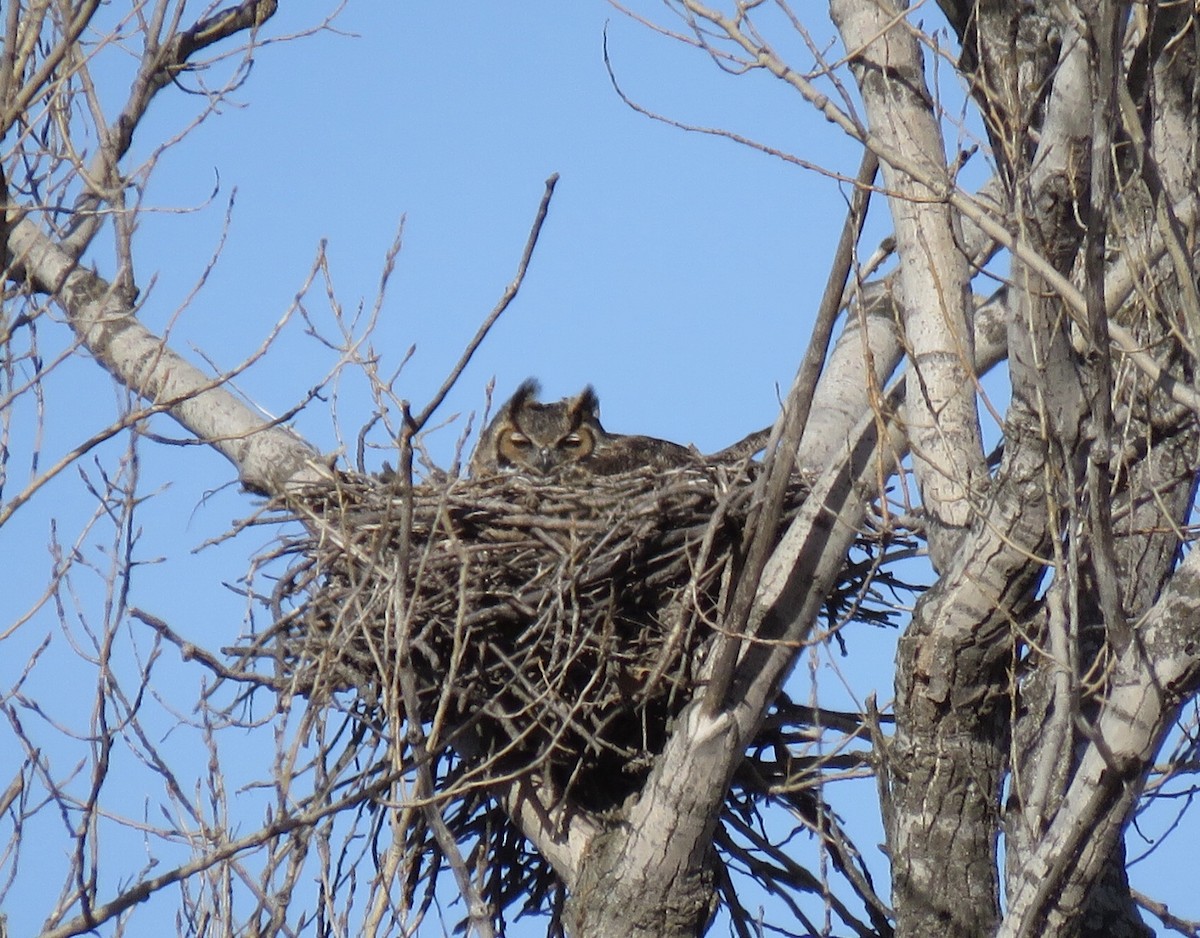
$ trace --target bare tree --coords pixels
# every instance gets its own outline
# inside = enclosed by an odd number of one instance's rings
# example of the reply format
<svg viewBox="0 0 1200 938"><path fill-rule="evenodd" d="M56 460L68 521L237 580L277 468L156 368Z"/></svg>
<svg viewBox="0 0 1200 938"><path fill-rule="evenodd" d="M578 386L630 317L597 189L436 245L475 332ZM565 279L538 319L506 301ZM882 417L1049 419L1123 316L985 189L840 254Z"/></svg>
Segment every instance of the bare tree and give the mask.
<svg viewBox="0 0 1200 938"><path fill-rule="evenodd" d="M1129 887L1122 835L1139 810L1191 771L1194 733L1180 722L1200 683L1195 554L1187 550L1200 444L1194 355L1200 331L1197 267L1197 8L1185 3L940 3L954 42L893 0L830 0L840 50L824 49L785 0L714 6L671 0L665 22L624 11L735 74L769 72L863 149L825 294L814 304L814 334L772 432L666 473L465 479L422 463L421 441L454 381L523 284L555 186L549 180L513 281L435 397L419 409L399 399L362 344L364 327L340 316L326 343L398 413L399 465L377 477L323 456L278 420L266 419L228 388L238 371L207 373L141 324L133 237L149 165L127 166L132 138L152 99L187 79L203 91L203 118L243 81L276 8L265 0L192 14L165 0L102 23L100 3L10 3L0 73L4 224L4 415L33 403L80 349L129 393L127 412L3 492L0 525L99 445L121 440L112 465L89 474L111 561L84 651L100 673L85 756L67 772L52 763L22 723L19 685L2 704L21 761L3 798L9 886L37 825L57 814L71 872L44 920L48 936L122 928L138 902L176 890L180 931L415 934L450 883L473 934L503 934L514 911L546 914L552 934L699 936L720 912L734 934L986 935L1148 934L1143 911L1188 935L1200 930ZM282 519L286 526L246 582L253 629L233 647L198 648L125 598L139 503L138 453L153 416L165 413L234 464L245 490L272 499L231 537ZM893 712L840 713L791 700L785 683L806 649L850 622L895 617L881 591L902 588L900 560L920 545L931 575L897 645ZM207 686L192 724L211 756L203 790L190 791L142 720L160 658L172 646L234 697L220 706ZM99 845L118 742L163 780L163 810L130 825L167 855L113 886ZM266 819L248 833L230 819L221 731L261 720L277 740ZM876 882L836 810L840 779L875 775L891 873L890 892ZM106 113L93 65L114 46L139 49L137 75L116 117ZM1003 364L1008 392L999 447L987 452L979 377ZM156 639L133 676L109 664L125 621L140 621ZM80 560L55 541L57 566L43 598L67 620ZM951 78L987 133L979 154L955 145ZM873 253L859 249L870 202L889 210L893 235ZM958 182L968 161L987 163L991 179L972 192ZM66 329L62 355L43 361L41 332ZM802 834L820 845L816 869L796 855ZM779 899L771 914L752 911L752 887ZM5 417L0 482L18 424Z"/></svg>

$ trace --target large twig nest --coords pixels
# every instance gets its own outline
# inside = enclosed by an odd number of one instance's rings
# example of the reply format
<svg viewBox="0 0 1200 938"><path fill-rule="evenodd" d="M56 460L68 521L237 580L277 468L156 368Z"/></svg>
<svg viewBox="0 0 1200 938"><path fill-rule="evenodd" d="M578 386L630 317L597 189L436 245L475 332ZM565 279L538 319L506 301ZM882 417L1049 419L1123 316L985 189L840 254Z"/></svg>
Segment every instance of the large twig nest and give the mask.
<svg viewBox="0 0 1200 938"><path fill-rule="evenodd" d="M314 695L352 689L372 699L402 671L413 678L423 721L470 722L475 754L495 756L504 771L536 761L580 794L607 804L624 796L648 760L662 743L669 721L689 698L702 649L712 636L737 569L758 473L757 465L743 463L597 476L533 477L515 473L483 479L430 481L412 488L363 476L344 476L334 485L307 493L292 509L304 524L304 535L284 545L295 560L272 597L278 622L245 653L275 657L297 692ZM789 494L789 515L801 506L806 489L798 480Z"/></svg>
<svg viewBox="0 0 1200 938"><path fill-rule="evenodd" d="M431 772L430 792L447 801L435 812L455 840L488 859L487 896L500 909L516 902L537 911L550 893L562 895L557 875L487 795L512 774L536 773L545 794L605 813L639 790L677 715L694 694L705 651L723 625L725 609L739 575L745 543L758 524L762 466L749 461L697 463L686 467L603 476L532 477L515 473L478 479L436 478L409 488L400 481L346 474L281 506L284 516L300 522L300 535L284 539L262 560L264 571L290 564L269 598L274 624L235 653L275 665L274 677L243 668L233 674L324 705L347 691L356 732L389 740L385 761L362 766L365 774ZM854 853L805 787L827 762L838 772L852 766L856 754L805 756L803 740L822 738L831 716L781 698L748 751L729 796L726 822L741 830L761 799L779 800L823 835L837 862L853 865ZM863 536L827 606L830 621L886 620L893 611L872 585L902 586L880 569L890 533L881 528ZM449 861L424 812L403 812L407 903ZM805 504L808 487L795 477L774 534L778 536ZM726 831L717 845L738 863L754 863L752 850ZM846 739L863 733L862 722L851 719ZM360 758L354 742L338 763Z"/></svg>

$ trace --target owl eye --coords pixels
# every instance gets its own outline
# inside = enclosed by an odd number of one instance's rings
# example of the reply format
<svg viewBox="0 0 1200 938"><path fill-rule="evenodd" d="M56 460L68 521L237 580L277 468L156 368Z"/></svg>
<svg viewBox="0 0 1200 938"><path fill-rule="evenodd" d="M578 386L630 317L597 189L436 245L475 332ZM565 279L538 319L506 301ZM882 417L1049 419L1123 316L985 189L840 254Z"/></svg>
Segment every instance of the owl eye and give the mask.
<svg viewBox="0 0 1200 938"><path fill-rule="evenodd" d="M523 434L515 432L510 432L507 438L508 443L520 449L524 449L528 448L532 445L530 439Z"/></svg>
<svg viewBox="0 0 1200 938"><path fill-rule="evenodd" d="M571 449L576 449L584 446L584 439L579 433L572 433L561 439L561 444L565 447Z"/></svg>

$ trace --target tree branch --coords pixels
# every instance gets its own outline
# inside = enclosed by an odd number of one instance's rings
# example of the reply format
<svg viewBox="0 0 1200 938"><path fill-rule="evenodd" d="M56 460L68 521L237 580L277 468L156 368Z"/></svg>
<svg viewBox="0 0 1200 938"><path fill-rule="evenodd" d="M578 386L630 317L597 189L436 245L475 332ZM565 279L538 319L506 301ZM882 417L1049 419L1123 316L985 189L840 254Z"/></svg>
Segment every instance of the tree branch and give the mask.
<svg viewBox="0 0 1200 938"><path fill-rule="evenodd" d="M245 487L260 494L279 494L292 485L310 483L329 476L316 451L290 430L270 424L224 387L212 387L214 380L177 354L138 321L133 306L117 289L76 262L25 218L10 231L9 246L12 264L35 288L49 292L66 314L69 325L95 359L123 385L153 405L172 401L166 409L179 423L233 462Z"/></svg>

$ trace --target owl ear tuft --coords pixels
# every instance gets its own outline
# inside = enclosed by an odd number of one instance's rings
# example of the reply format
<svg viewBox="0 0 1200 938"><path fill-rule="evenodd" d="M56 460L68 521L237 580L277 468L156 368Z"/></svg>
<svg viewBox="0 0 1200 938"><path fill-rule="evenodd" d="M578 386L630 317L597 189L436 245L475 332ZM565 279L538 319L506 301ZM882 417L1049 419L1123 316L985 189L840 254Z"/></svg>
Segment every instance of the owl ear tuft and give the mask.
<svg viewBox="0 0 1200 938"><path fill-rule="evenodd" d="M541 389L540 382L535 378L531 377L524 380L509 399L503 406L497 416L498 420L515 422L522 411L530 402L536 401Z"/></svg>
<svg viewBox="0 0 1200 938"><path fill-rule="evenodd" d="M515 411L531 400L536 400L541 390L540 382L535 377L529 377L520 384L506 405L506 410Z"/></svg>
<svg viewBox="0 0 1200 938"><path fill-rule="evenodd" d="M586 419L599 421L599 402L597 394L592 386L588 385L569 403L569 411L576 422Z"/></svg>

